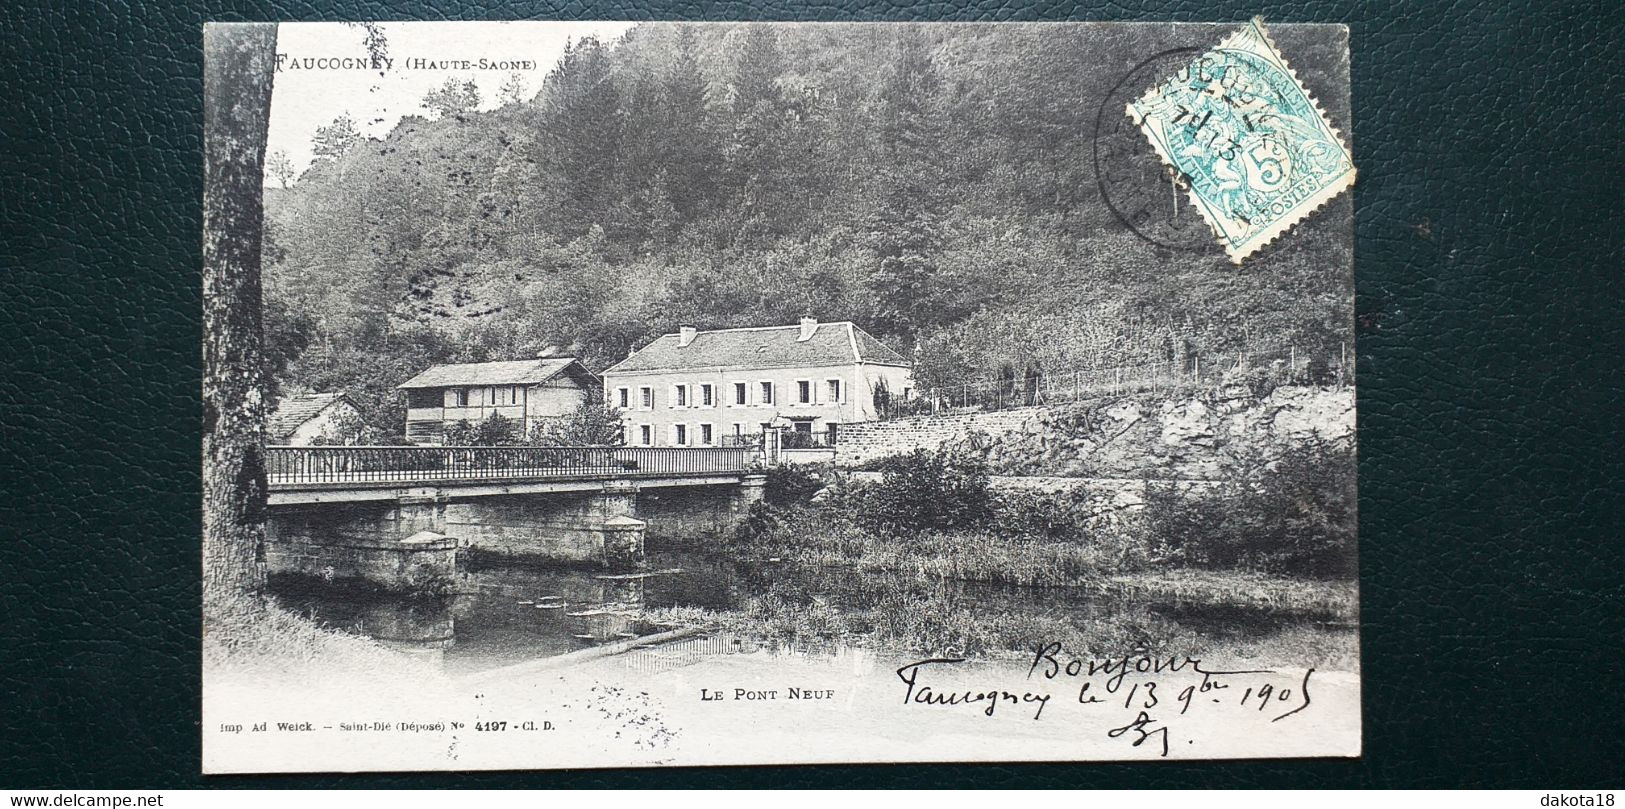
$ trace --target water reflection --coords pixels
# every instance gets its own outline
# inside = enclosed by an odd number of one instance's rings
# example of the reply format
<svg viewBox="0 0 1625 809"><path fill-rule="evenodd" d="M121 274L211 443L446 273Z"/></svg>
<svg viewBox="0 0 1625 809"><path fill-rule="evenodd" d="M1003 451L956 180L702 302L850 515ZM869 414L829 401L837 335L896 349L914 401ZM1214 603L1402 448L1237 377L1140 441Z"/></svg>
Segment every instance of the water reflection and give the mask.
<svg viewBox="0 0 1625 809"><path fill-rule="evenodd" d="M373 637L392 649L440 662L451 673L464 673L558 655L598 645L637 638L666 629L641 618L646 607L683 606L726 608L733 603L730 572L720 560L669 555L651 555L652 571L638 574L610 574L599 570L515 564L475 564L460 572L452 595L406 597L359 591L353 587L294 580L273 581L273 589L285 606L335 628Z"/></svg>
<svg viewBox="0 0 1625 809"><path fill-rule="evenodd" d="M519 564L473 564L459 573L455 594L439 597L393 597L359 594L353 588L276 584L280 599L292 609L334 627L374 637L394 649L440 662L449 673L468 673L642 637L667 629L644 618L650 608L689 607L794 617L795 628L764 626L765 638L719 633L629 655L628 664L653 667L681 665L695 655L744 654L787 654L866 658L867 652L847 646L840 639L854 635L937 637L948 652L985 620L999 620L1007 633L1044 633L1056 627L1130 627L1129 612L1154 613L1210 637L1259 637L1283 628L1283 615L1253 611L1121 603L1082 588L1023 588L940 580L907 572L874 572L731 560L697 551L651 552L649 573L631 574ZM1124 642L1135 643L1132 630L1125 628Z"/></svg>

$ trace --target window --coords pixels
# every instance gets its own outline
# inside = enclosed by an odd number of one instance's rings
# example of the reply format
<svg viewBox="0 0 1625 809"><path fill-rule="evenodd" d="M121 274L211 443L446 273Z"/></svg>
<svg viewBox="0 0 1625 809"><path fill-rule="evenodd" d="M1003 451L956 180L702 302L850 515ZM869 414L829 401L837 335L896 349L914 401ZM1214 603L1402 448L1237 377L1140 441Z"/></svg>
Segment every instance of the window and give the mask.
<svg viewBox="0 0 1625 809"><path fill-rule="evenodd" d="M744 436L744 424L740 423L733 423L733 434L736 436Z"/></svg>
<svg viewBox="0 0 1625 809"><path fill-rule="evenodd" d="M841 380L837 379L829 379L827 382L827 393L828 401L832 403L837 403L841 401Z"/></svg>
<svg viewBox="0 0 1625 809"><path fill-rule="evenodd" d="M810 380L798 380L797 385L798 403L803 404L812 404L812 388Z"/></svg>
<svg viewBox="0 0 1625 809"><path fill-rule="evenodd" d="M679 446L684 446L688 444L687 426L683 424L678 424L674 426L674 443Z"/></svg>
<svg viewBox="0 0 1625 809"><path fill-rule="evenodd" d="M674 387L674 407L686 407L688 404L688 386L684 385L680 385Z"/></svg>
<svg viewBox="0 0 1625 809"><path fill-rule="evenodd" d="M497 392L497 388L493 386L488 386L485 390L484 404L487 406L494 406L498 403Z"/></svg>
<svg viewBox="0 0 1625 809"><path fill-rule="evenodd" d="M654 404L652 387L640 387L640 408L647 410L652 408Z"/></svg>
<svg viewBox="0 0 1625 809"><path fill-rule="evenodd" d="M706 407L711 407L714 403L714 392L712 384L702 384L700 387L700 405Z"/></svg>
<svg viewBox="0 0 1625 809"><path fill-rule="evenodd" d="M630 388L622 387L617 389L618 401L618 406L623 409L630 408Z"/></svg>
<svg viewBox="0 0 1625 809"><path fill-rule="evenodd" d="M451 388L452 400L452 406L460 407L464 407L468 406L468 398L469 391L464 388Z"/></svg>
<svg viewBox="0 0 1625 809"><path fill-rule="evenodd" d="M747 384L743 382L734 383L734 405L747 405Z"/></svg>
<svg viewBox="0 0 1625 809"><path fill-rule="evenodd" d="M704 445L710 445L714 443L713 425L709 424L702 424L700 431L700 443Z"/></svg>
<svg viewBox="0 0 1625 809"><path fill-rule="evenodd" d="M773 384L769 381L762 381L760 385L761 394L759 404L765 405L769 405L773 404Z"/></svg>
<svg viewBox="0 0 1625 809"><path fill-rule="evenodd" d="M838 423L831 422L826 425L826 441L827 445L833 447L837 445L838 429Z"/></svg>
<svg viewBox="0 0 1625 809"><path fill-rule="evenodd" d="M644 424L640 426L640 443L645 446L652 445L652 425Z"/></svg>

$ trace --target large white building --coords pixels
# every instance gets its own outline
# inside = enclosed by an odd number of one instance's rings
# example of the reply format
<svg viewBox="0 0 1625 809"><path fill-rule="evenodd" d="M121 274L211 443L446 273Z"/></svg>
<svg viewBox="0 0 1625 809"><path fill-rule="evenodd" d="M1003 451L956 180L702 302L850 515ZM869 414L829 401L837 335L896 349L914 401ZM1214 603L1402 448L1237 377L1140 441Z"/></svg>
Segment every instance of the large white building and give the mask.
<svg viewBox="0 0 1625 809"><path fill-rule="evenodd" d="M789 428L792 444L831 444L838 440L839 425L877 419L876 392L881 387L892 397L908 396L912 386L910 364L896 352L851 322L822 323L806 317L798 325L701 331L687 327L659 338L603 372L606 401L621 413L628 446L699 447L734 444L771 428Z"/></svg>

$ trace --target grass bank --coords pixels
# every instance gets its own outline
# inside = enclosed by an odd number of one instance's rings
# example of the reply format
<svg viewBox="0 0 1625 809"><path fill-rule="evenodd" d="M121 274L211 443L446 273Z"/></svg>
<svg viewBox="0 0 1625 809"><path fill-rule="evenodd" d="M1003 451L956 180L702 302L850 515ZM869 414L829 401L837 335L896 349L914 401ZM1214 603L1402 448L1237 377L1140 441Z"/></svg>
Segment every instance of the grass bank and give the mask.
<svg viewBox="0 0 1625 809"><path fill-rule="evenodd" d="M1147 570L1113 575L1091 584L1112 598L1130 602L1143 601L1182 607L1229 607L1315 618L1321 620L1353 624L1358 618L1358 588L1356 582L1301 579L1247 571L1218 571L1183 568L1160 570Z"/></svg>
<svg viewBox="0 0 1625 809"><path fill-rule="evenodd" d="M437 677L433 666L391 650L370 639L326 627L283 608L264 595L208 598L205 605L203 627L203 663L208 676L293 684L364 680L381 676Z"/></svg>
<svg viewBox="0 0 1625 809"><path fill-rule="evenodd" d="M650 620L675 627L698 626L749 636L798 650L853 646L902 655L1021 659L1053 641L1087 656L1104 657L1143 652L1159 655L1188 655L1221 664L1254 664L1266 666L1316 666L1329 670L1358 671L1358 634L1351 629L1290 623L1272 631L1244 634L1207 632L1140 606L1085 620L1061 612L1043 613L991 610L981 606L952 605L914 600L906 604L855 608L815 599L809 602L768 597L749 599L739 610L721 611L690 607L653 609L646 612Z"/></svg>
<svg viewBox="0 0 1625 809"><path fill-rule="evenodd" d="M1350 581L1305 579L1245 570L1210 570L1155 564L1127 565L1129 552L1113 543L1078 543L1025 540L978 532L921 535L904 540L838 529L801 535L795 542L778 542L753 548L756 556L824 567L847 567L866 572L901 572L928 578L1027 587L1082 587L1116 599L1193 606L1228 606L1351 621L1357 617L1357 585Z"/></svg>

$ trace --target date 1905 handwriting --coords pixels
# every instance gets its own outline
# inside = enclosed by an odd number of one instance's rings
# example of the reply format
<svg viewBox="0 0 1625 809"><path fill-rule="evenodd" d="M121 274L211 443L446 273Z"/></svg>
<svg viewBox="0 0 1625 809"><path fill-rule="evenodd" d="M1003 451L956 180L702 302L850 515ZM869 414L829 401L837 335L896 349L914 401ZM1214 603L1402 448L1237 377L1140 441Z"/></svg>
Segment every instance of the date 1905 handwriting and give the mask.
<svg viewBox="0 0 1625 809"><path fill-rule="evenodd" d="M1313 667L1300 673L1266 669L1228 670L1205 667L1199 657L1134 654L1111 658L1085 658L1065 654L1059 641L1036 646L1021 685L970 681L972 676L961 658L929 658L901 666L896 672L905 689L904 705L939 707L968 706L988 718L1015 712L1037 722L1064 705L1092 707L1105 721L1107 738L1127 740L1134 748L1148 747L1164 757L1170 755L1170 726L1195 710L1212 709L1244 710L1273 725L1303 712L1313 703L1310 690Z"/></svg>

